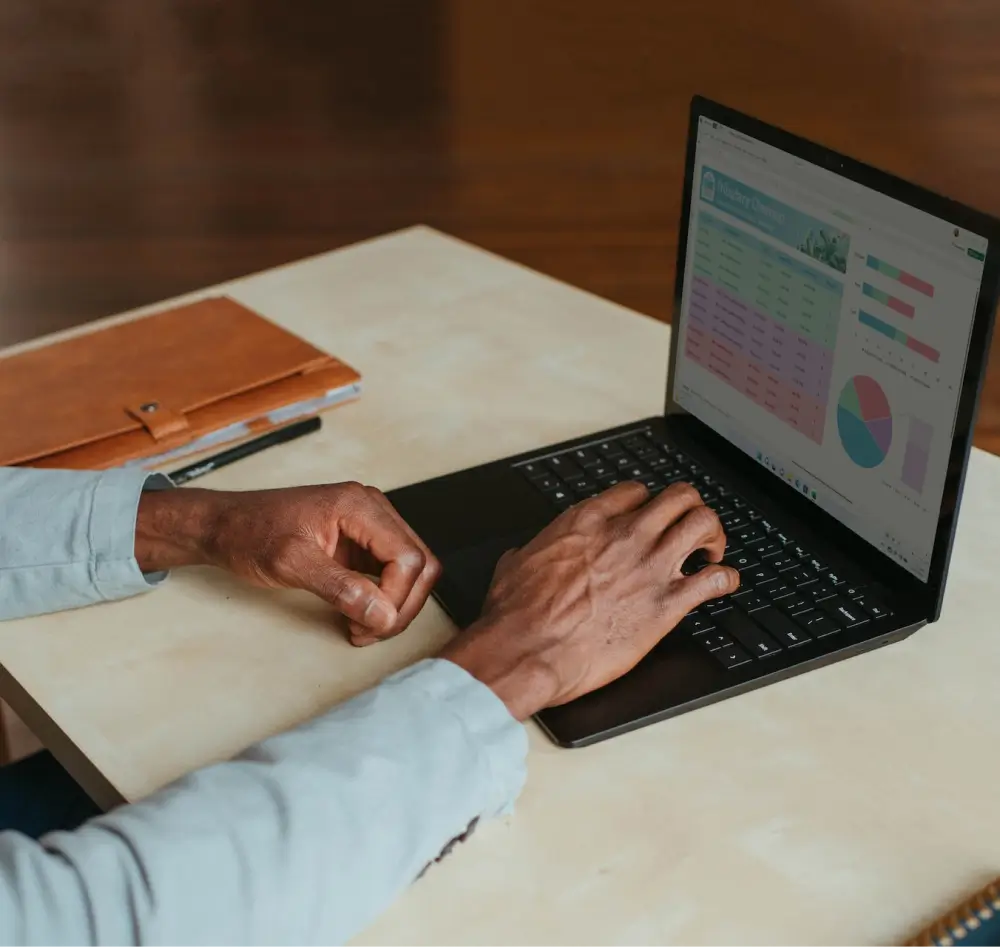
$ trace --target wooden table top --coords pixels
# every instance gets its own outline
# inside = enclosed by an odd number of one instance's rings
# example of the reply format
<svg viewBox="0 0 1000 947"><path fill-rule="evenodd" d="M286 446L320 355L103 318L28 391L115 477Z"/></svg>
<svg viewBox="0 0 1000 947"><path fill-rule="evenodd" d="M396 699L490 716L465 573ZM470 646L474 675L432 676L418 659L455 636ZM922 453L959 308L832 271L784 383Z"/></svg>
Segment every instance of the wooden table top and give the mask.
<svg viewBox="0 0 1000 947"><path fill-rule="evenodd" d="M995 752L1000 733L1000 636L995 635L993 562L1000 516L1000 459L975 451L943 618L904 642L580 751L556 749L532 724L528 784L512 819L492 823L414 886L358 942L897 942L1000 869ZM669 331L666 326L424 228L416 228L186 296L225 292L363 370L366 389L360 401L327 414L323 432L216 472L203 485L239 489L360 478L385 489L655 413L662 407ZM338 634L326 605L304 595L251 589L214 570L187 570L153 593L120 603L0 625L0 697L9 701L91 792L107 803L138 799L181 774L308 717L438 648L453 631L437 604L430 604L404 636L375 648L355 651Z"/></svg>

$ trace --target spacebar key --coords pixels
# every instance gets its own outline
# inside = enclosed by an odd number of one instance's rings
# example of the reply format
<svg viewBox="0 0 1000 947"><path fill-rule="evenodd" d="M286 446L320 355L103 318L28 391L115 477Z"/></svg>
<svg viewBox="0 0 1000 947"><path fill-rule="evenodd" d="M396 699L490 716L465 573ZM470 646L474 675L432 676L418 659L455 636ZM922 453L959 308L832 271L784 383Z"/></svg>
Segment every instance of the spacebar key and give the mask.
<svg viewBox="0 0 1000 947"><path fill-rule="evenodd" d="M719 630L728 633L747 649L751 654L757 657L768 656L781 650L778 644L768 635L748 616L734 609L716 616L715 620Z"/></svg>

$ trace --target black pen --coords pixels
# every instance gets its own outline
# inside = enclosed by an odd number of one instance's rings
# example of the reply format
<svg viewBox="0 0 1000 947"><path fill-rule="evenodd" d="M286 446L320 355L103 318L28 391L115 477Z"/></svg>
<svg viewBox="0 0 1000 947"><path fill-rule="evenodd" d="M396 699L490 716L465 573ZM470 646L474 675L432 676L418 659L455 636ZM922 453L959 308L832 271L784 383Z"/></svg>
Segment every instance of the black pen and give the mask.
<svg viewBox="0 0 1000 947"><path fill-rule="evenodd" d="M322 420L317 416L308 418L271 431L257 438L245 442L218 454L182 468L168 475L175 485L183 484L266 449L295 439L320 429Z"/></svg>

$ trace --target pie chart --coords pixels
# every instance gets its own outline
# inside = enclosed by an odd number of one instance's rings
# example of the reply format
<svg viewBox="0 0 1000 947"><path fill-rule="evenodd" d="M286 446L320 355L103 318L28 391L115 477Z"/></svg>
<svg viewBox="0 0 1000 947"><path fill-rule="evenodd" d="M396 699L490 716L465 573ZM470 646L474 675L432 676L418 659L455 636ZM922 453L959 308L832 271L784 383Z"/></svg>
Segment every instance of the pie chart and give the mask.
<svg viewBox="0 0 1000 947"><path fill-rule="evenodd" d="M857 465L863 468L875 468L884 461L891 445L893 424L889 402L881 386L871 376L857 375L848 380L840 394L837 413L838 431L842 445L849 458Z"/></svg>

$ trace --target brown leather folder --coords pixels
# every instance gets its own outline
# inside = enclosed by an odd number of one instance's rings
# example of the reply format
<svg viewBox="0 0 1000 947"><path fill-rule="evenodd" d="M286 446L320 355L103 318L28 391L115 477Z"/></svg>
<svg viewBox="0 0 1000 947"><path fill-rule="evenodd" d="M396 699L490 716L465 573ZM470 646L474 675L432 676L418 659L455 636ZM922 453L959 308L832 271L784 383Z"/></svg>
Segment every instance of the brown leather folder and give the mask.
<svg viewBox="0 0 1000 947"><path fill-rule="evenodd" d="M184 456L231 443L348 400L360 393L360 374L347 365L231 299L220 296L150 315L0 359L0 465L100 469L127 464L155 467Z"/></svg>

